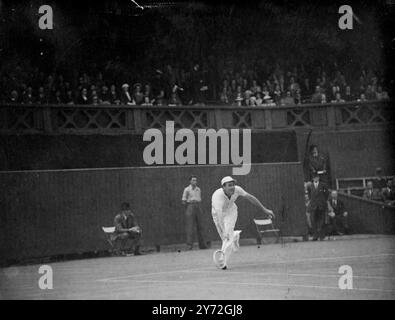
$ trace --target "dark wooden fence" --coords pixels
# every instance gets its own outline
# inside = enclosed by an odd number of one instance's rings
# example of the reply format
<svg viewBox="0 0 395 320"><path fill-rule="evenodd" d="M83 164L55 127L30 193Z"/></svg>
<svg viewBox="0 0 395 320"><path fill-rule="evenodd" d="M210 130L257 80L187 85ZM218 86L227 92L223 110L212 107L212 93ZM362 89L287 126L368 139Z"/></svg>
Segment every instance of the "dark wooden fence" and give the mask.
<svg viewBox="0 0 395 320"><path fill-rule="evenodd" d="M55 134L71 133L76 134L113 134L140 133L149 128L164 128L166 121L175 121L175 128L189 128L193 129L206 128L248 128L256 130L266 130L308 128L322 129L326 130L376 127L385 125L393 122L394 111L390 101L369 101L365 102L331 103L325 104L309 104L281 107L253 107L221 106L156 106L152 107L142 106L112 105L0 105L0 133L7 134L23 133L30 134L38 133Z"/></svg>
<svg viewBox="0 0 395 320"><path fill-rule="evenodd" d="M211 194L218 187L221 177L231 174L231 166L214 166L96 169L41 171L0 172L0 258L7 261L61 254L80 253L109 249L100 226L112 226L114 216L119 210L121 201L129 201L143 230L144 246L181 243L185 242L184 225L184 209L181 203L182 190L188 183L189 174L197 174L204 198L203 205L209 240L219 240L211 216ZM249 175L238 177L240 185L263 201L267 206L274 209L278 217L278 221L285 235L301 235L305 234L303 172L301 163L253 164ZM242 237L256 237L252 217L259 217L259 210L244 200L240 200L238 228L243 229Z"/></svg>
<svg viewBox="0 0 395 320"><path fill-rule="evenodd" d="M354 233L367 234L395 234L395 207L385 205L380 202L374 201L351 195L340 193L339 194L340 199L344 201L346 208L349 213L349 223Z"/></svg>

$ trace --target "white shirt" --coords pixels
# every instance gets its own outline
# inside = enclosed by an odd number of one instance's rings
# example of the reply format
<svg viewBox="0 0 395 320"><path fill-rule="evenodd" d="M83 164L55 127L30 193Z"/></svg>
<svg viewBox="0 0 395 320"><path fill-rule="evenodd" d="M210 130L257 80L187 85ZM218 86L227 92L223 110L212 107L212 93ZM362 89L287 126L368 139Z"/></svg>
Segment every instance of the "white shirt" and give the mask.
<svg viewBox="0 0 395 320"><path fill-rule="evenodd" d="M240 196L244 196L248 193L247 192L239 186L235 186L235 191L231 197L229 199L228 197L225 193L223 189L224 188L220 188L215 191L212 196L212 214L215 215L222 214L226 214L237 208L237 206L235 203L236 199Z"/></svg>
<svg viewBox="0 0 395 320"><path fill-rule="evenodd" d="M186 201L188 203L193 201L200 202L201 202L201 191L199 187L192 188L192 187L190 184L189 186L185 188L183 193L182 200L182 201Z"/></svg>

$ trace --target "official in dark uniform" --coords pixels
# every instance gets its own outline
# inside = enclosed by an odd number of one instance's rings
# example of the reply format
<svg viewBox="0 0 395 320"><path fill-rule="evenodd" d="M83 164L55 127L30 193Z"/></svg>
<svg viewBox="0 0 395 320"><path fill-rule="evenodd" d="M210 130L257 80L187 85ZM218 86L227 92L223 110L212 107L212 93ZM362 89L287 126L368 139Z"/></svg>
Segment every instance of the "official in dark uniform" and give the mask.
<svg viewBox="0 0 395 320"><path fill-rule="evenodd" d="M313 173L313 177L312 181L307 184L307 192L309 196L310 201L308 205L307 211L309 216L310 216L313 235L313 240L317 240L318 238L322 241L325 237L325 227L327 207L327 203L329 192L326 184L320 181L321 180L317 172Z"/></svg>

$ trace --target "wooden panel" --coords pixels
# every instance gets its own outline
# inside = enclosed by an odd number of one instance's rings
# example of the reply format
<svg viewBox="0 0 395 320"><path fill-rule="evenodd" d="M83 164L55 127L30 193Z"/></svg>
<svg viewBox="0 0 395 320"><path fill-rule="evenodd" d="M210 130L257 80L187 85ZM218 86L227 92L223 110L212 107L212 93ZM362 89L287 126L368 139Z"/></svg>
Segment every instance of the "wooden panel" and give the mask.
<svg viewBox="0 0 395 320"><path fill-rule="evenodd" d="M340 198L344 201L346 209L349 213L349 223L353 233L376 234L395 234L395 208L386 206L382 203L368 200L351 195L339 194Z"/></svg>
<svg viewBox="0 0 395 320"><path fill-rule="evenodd" d="M130 203L143 230L143 244L147 246L180 243L185 243L185 227L184 208L181 202L182 193L191 174L197 174L203 197L204 224L207 228L207 240L219 240L211 215L211 195L219 186L219 181L223 176L232 174L232 166L214 166L135 168L46 171L11 172L0 172L0 191L1 219L0 232L3 236L0 245L1 258L9 260L60 254L77 253L109 249L101 230L101 226L112 226L115 214L119 211L121 202L126 201ZM254 164L249 175L237 177L240 185L248 191L257 196L267 206L276 212L281 221L285 235L301 235L305 232L302 167L300 163L280 163L278 164ZM236 227L243 229L242 238L256 238L256 232L251 218L260 216L260 211L245 200L239 200L239 219ZM280 215L284 204L286 214Z"/></svg>

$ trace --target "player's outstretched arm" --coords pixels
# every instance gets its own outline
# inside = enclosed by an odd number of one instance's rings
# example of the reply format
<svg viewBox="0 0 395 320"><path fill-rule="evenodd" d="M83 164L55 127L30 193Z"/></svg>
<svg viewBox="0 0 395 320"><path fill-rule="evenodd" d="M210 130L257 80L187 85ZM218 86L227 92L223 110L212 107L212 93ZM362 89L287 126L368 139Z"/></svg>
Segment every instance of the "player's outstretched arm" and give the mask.
<svg viewBox="0 0 395 320"><path fill-rule="evenodd" d="M272 210L269 209L264 206L263 205L257 198L249 193L246 193L246 195L244 197L252 203L263 210L265 214L266 214L272 217L276 217L275 216Z"/></svg>

